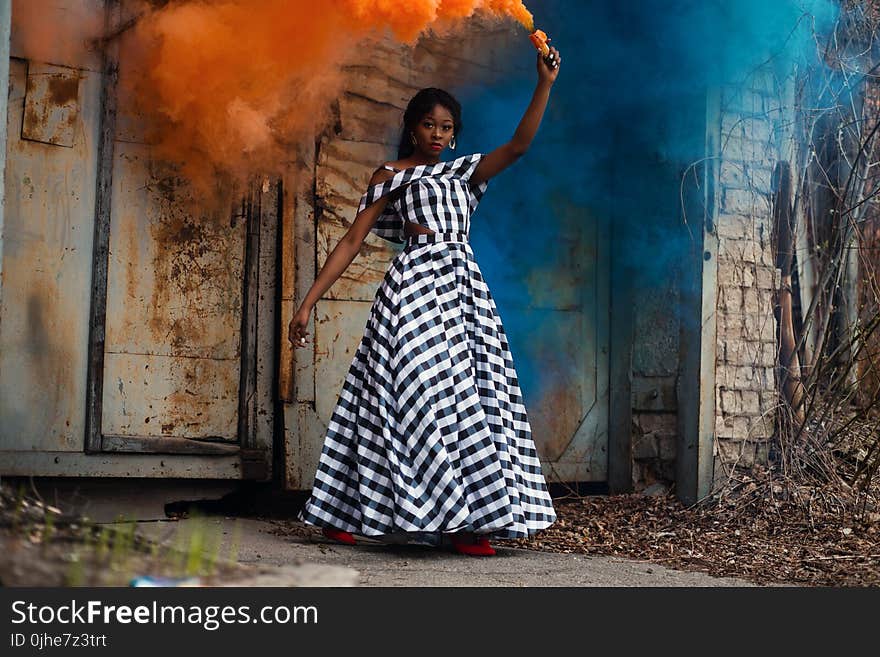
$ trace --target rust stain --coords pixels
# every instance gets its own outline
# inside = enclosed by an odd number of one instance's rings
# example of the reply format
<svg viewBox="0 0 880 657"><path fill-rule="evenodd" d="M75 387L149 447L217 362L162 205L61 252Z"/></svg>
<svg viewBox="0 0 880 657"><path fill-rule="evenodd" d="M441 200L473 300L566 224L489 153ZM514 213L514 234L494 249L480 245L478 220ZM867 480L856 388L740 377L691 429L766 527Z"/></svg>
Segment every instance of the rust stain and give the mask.
<svg viewBox="0 0 880 657"><path fill-rule="evenodd" d="M559 334L558 339L535 346L537 350L533 357L534 362L541 363L540 384L540 398L528 408L537 450L541 457L551 461L560 459L570 447L583 416L588 410L583 408L581 359L577 355L582 351L574 335Z"/></svg>
<svg viewBox="0 0 880 657"><path fill-rule="evenodd" d="M79 84L82 77L78 71L71 69L56 71L57 67L46 67L28 75L26 86L25 111L21 134L22 138L39 142L68 147L74 146L78 115Z"/></svg>
<svg viewBox="0 0 880 657"><path fill-rule="evenodd" d="M234 326L240 313L240 291L233 288L242 284L229 257L230 248L237 245L238 233L229 232L227 217L198 211L193 205L185 180L153 171L150 183L150 202L155 211L151 217L150 229L154 245L153 267L156 275L151 302L150 329L156 342L170 344L174 354L184 354L201 340L221 313L220 321L231 321ZM205 299L229 300L229 306L224 308L212 307ZM168 307L186 308L186 312L168 313Z"/></svg>
<svg viewBox="0 0 880 657"><path fill-rule="evenodd" d="M540 456L548 460L557 460L565 453L572 441L580 419L581 403L578 390L573 383L566 384L564 380L552 384L544 393L537 405L535 411L530 412L530 419L535 436L536 447Z"/></svg>
<svg viewBox="0 0 880 657"><path fill-rule="evenodd" d="M210 416L210 411L216 396L211 394L210 390L203 389L197 397L192 391L186 390L173 392L167 396L164 411L165 421L162 426L162 433L168 435L174 435L175 430L181 435L187 435L200 434L205 430L208 423L204 418Z"/></svg>
<svg viewBox="0 0 880 657"><path fill-rule="evenodd" d="M45 127L45 124L48 119L48 115L45 113L40 113L36 111L35 107L32 106L27 108L25 115L25 125Z"/></svg>
<svg viewBox="0 0 880 657"><path fill-rule="evenodd" d="M229 212L233 190L218 191L217 207L225 205L225 212L195 205L190 185L169 165L151 160L145 155L125 152L128 181L118 211L120 221L114 239L114 260L123 301L114 322L125 330L126 343L135 349L131 363L138 363L137 355L144 351L157 357L148 364L140 362L132 377L143 384L137 392L140 430L158 436L224 435L236 429L239 370L224 363L238 354L241 318L243 238L247 227L241 222L235 230L229 227Z"/></svg>
<svg viewBox="0 0 880 657"><path fill-rule="evenodd" d="M26 347L36 364L35 371L28 373L41 392L39 412L45 419L46 426L62 443L57 447L72 446L76 438L66 429L70 426L69 415L76 402L71 398L76 392L72 374L71 354L64 344L70 344L75 334L72 325L76 320L73 314L68 312L59 303L57 286L51 281L34 278L26 306L26 322L27 326ZM63 429L59 426L62 419L66 422Z"/></svg>
<svg viewBox="0 0 880 657"><path fill-rule="evenodd" d="M133 301L138 299L138 287L140 280L139 265L140 261L139 254L138 226L131 216L127 216L118 224L123 233L120 237L120 243L125 244L126 253L124 253L122 259L125 269L125 295L127 300ZM131 313L123 313L114 320L122 320L121 332L125 335L133 335L136 330L135 323L139 324L142 318L136 317Z"/></svg>
<svg viewBox="0 0 880 657"><path fill-rule="evenodd" d="M48 89L49 99L51 103L57 106L72 105L76 103L78 99L78 94L80 77L77 75L55 75L48 78Z"/></svg>

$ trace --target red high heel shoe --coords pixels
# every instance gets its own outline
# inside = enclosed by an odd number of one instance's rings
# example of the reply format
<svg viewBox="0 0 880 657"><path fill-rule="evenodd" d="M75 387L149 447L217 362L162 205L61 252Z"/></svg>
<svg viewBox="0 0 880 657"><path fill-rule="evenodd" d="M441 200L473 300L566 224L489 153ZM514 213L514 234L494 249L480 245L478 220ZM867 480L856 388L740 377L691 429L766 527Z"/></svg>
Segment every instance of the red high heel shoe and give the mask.
<svg viewBox="0 0 880 657"><path fill-rule="evenodd" d="M470 556L492 556L497 553L491 546L487 538L482 536L469 539L456 535L452 535L451 539L452 547L456 552Z"/></svg>
<svg viewBox="0 0 880 657"><path fill-rule="evenodd" d="M354 537L351 533L341 530L326 527L321 530L324 536L336 542L348 545L355 545L356 543Z"/></svg>

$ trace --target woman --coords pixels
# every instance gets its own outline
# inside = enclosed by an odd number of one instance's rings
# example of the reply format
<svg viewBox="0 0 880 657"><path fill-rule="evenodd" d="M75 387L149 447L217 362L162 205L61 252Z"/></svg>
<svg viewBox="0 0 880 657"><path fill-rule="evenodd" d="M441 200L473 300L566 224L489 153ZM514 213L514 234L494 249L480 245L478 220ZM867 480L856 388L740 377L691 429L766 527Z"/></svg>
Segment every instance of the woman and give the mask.
<svg viewBox="0 0 880 657"><path fill-rule="evenodd" d="M352 262L368 232L407 246L394 258L376 294L363 337L349 369L327 431L311 495L299 517L334 540L354 545L354 535L451 545L459 553L482 556L495 554L487 539L525 537L557 520L540 466L503 324L467 241L470 218L491 179L526 153L536 133L562 61L556 48L545 59L538 55L538 81L533 97L511 140L488 154L467 155L444 163L439 160L444 149L454 150L462 126L460 105L449 93L431 88L418 92L406 109L398 159L375 170L351 227L331 253L290 324L289 338L297 348L307 344L305 328L315 303Z"/></svg>

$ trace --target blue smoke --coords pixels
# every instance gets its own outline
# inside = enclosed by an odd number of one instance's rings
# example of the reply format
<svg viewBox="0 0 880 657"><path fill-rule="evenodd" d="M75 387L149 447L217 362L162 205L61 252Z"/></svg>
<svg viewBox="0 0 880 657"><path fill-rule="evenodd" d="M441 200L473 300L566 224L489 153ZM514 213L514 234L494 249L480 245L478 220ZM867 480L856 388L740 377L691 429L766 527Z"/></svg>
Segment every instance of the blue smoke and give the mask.
<svg viewBox="0 0 880 657"><path fill-rule="evenodd" d="M591 262L599 246L591 236L603 231L626 235L623 253L631 272L636 314L651 325L676 312L666 299L677 287L677 271L690 246L690 235L681 221L679 189L682 170L704 156L706 92L713 87L738 83L767 61L781 77L788 76L795 61L817 61L812 31L825 29L837 15L836 5L828 0L610 0L590 2L548 0L528 3L538 26L550 35L565 60L544 121L532 148L522 160L493 180L472 224L471 239L479 263L498 304L511 344L527 404L534 404L561 373L548 366L548 353L578 354L578 335L559 335L559 314L539 312L549 308L564 313L580 304L595 304L590 293L574 294L594 286ZM511 45L510 68L500 80L455 90L465 107L461 152L486 152L509 140L531 96L536 77L534 53L523 30ZM646 371L661 374L674 367L677 335L641 336ZM582 367L561 357L562 367ZM650 345L652 338L669 345ZM673 333L673 325L658 330Z"/></svg>

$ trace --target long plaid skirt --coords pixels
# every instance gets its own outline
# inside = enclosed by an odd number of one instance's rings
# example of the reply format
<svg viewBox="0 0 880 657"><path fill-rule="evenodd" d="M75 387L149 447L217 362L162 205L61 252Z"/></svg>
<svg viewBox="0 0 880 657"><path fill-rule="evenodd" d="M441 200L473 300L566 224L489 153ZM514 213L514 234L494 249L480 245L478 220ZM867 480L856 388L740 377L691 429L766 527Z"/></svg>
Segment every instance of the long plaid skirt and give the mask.
<svg viewBox="0 0 880 657"><path fill-rule="evenodd" d="M363 336L347 374L327 430L311 495L298 517L306 523L372 537L411 535L441 537L443 533L470 531L499 538L525 537L552 524L557 519L537 455L506 334L495 304L464 233L436 233L411 236L402 251L397 254L376 293Z"/></svg>

